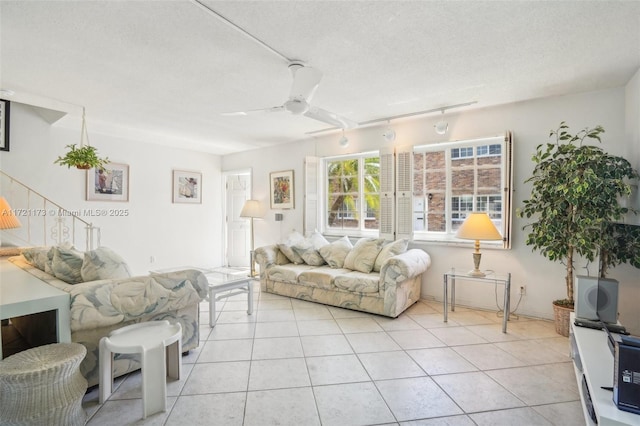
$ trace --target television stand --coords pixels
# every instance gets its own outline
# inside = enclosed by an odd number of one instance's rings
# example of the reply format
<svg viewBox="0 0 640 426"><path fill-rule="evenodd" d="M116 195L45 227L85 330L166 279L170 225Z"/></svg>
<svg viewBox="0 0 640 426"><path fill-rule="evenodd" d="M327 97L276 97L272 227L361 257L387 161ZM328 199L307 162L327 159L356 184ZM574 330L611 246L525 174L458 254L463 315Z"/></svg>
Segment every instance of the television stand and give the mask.
<svg viewBox="0 0 640 426"><path fill-rule="evenodd" d="M582 381L584 376L598 425L602 426L611 425L640 425L640 415L624 411L618 409L614 402L612 393L614 360L607 341L607 335L604 330L581 327L574 325L575 314L571 312L570 323L571 357L573 361L576 378L585 418L585 424L590 425L597 425L591 419L587 410L586 396L582 389Z"/></svg>

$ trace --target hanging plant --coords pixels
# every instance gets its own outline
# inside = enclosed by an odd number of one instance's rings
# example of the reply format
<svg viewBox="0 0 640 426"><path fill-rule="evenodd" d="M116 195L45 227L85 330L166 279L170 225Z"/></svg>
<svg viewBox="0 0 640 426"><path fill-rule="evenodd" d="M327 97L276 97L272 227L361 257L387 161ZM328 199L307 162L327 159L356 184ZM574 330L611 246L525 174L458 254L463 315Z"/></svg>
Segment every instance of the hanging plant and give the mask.
<svg viewBox="0 0 640 426"><path fill-rule="evenodd" d="M108 158L102 158L98 157L96 148L92 146L86 145L76 148L76 144L66 145L69 150L64 157L60 156L53 162L63 166L65 165L69 168L73 166L79 169L85 169L98 168L103 170L105 165L109 162Z"/></svg>
<svg viewBox="0 0 640 426"><path fill-rule="evenodd" d="M85 108L83 108L80 147L76 149L76 144L66 145L69 150L64 157L60 156L53 162L62 166L66 165L69 168L73 166L79 169L88 169L97 168L104 171L104 166L109 163L108 157L102 158L98 157L96 148L89 145L88 135L85 118Z"/></svg>

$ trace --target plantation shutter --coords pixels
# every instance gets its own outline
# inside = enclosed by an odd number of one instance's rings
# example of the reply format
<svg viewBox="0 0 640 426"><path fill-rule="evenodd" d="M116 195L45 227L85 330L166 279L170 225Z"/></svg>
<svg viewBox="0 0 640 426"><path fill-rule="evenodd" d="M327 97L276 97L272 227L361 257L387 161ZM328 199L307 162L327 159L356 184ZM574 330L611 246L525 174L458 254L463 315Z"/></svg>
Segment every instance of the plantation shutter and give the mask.
<svg viewBox="0 0 640 426"><path fill-rule="evenodd" d="M413 237L412 204L412 190L413 154L411 146L396 147L396 171L395 175L396 179L396 211L396 239L407 238L411 240Z"/></svg>
<svg viewBox="0 0 640 426"><path fill-rule="evenodd" d="M379 237L388 240L394 240L394 212L395 208L394 191L395 187L394 162L395 161L393 148L389 147L380 149L379 157L380 159L380 206Z"/></svg>
<svg viewBox="0 0 640 426"><path fill-rule="evenodd" d="M513 189L513 135L511 131L507 131L504 139L505 143L504 156L505 166L503 170L506 175L504 192L503 215L503 227L502 232L504 244L502 248L511 249L512 217L513 199L512 195Z"/></svg>
<svg viewBox="0 0 640 426"><path fill-rule="evenodd" d="M307 235L320 228L319 219L319 172L318 168L320 162L318 157L310 156L306 156L304 163L304 201L303 224L303 234Z"/></svg>

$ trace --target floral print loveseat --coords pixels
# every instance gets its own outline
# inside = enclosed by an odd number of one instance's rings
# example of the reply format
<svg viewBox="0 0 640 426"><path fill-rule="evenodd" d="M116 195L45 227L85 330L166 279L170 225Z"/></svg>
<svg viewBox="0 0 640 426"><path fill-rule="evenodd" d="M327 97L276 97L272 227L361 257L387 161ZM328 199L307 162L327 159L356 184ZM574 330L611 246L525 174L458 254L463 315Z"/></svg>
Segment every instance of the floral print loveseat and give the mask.
<svg viewBox="0 0 640 426"><path fill-rule="evenodd" d="M165 320L182 323L182 349L183 353L199 345L199 302L207 296L208 286L206 278L200 271L191 270L132 277L122 271L126 264L110 262L104 255L105 250L84 253L84 260L83 275L92 278L103 278L84 282L71 283L61 280L60 276L66 279L70 269L67 264L52 271L50 250L47 261L47 250L41 250L40 256L22 255L9 258L12 263L49 284L70 294L71 340L85 345L87 354L81 365L81 371L90 386L98 384L98 355L100 339L114 330L130 324L156 320ZM50 343L55 335L55 318L52 311L11 319L12 323L29 344L36 345ZM117 354L114 363L114 377L119 376L140 368L137 356ZM86 258L97 252L102 254L93 259L93 268L87 268ZM107 274L118 278L104 278Z"/></svg>
<svg viewBox="0 0 640 426"><path fill-rule="evenodd" d="M395 318L420 298L422 276L431 263L430 257L425 251L418 249L407 249L408 240L389 242L382 239L362 238L353 246L347 236L330 243L319 234L315 233L308 238L290 236L286 242L256 249L256 259L260 267L260 278L262 291Z"/></svg>

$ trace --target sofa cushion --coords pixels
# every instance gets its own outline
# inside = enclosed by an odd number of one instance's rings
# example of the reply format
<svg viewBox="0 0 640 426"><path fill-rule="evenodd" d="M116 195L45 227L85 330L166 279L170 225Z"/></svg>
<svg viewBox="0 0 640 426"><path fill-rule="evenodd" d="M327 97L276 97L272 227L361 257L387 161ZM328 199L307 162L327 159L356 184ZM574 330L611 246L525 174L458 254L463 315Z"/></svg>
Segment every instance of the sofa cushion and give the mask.
<svg viewBox="0 0 640 426"><path fill-rule="evenodd" d="M348 273L339 275L334 278L334 285L338 288L352 292L363 293L377 293L379 290L380 275L376 273L366 273L355 271L351 271Z"/></svg>
<svg viewBox="0 0 640 426"><path fill-rule="evenodd" d="M114 279L127 278L131 277L131 272L126 262L117 254L112 250L106 247L100 247L96 249L85 253L81 270L82 280L86 282L91 281L105 279Z"/></svg>
<svg viewBox="0 0 640 426"><path fill-rule="evenodd" d="M46 266L47 262L51 261L53 257L52 247L30 247L30 248L23 249L21 253L24 257L30 264L43 271L45 271Z"/></svg>
<svg viewBox="0 0 640 426"><path fill-rule="evenodd" d="M402 253L406 252L408 245L408 239L401 239L389 243L384 246L376 258L373 270L376 272L380 272L382 266L389 258Z"/></svg>
<svg viewBox="0 0 640 426"><path fill-rule="evenodd" d="M320 254L318 250L330 243L318 232L314 232L312 235L303 241L292 246L293 250L303 259L306 264L314 266L321 266L325 264L325 260Z"/></svg>
<svg viewBox="0 0 640 426"><path fill-rule="evenodd" d="M298 277L301 273L313 268L313 266L302 264L303 265L288 264L286 265L276 265L270 268L266 272L267 276L269 280L296 284L298 281Z"/></svg>
<svg viewBox="0 0 640 426"><path fill-rule="evenodd" d="M318 250L320 254L326 262L331 268L342 268L344 265L344 260L353 247L347 235L337 240L322 247Z"/></svg>
<svg viewBox="0 0 640 426"><path fill-rule="evenodd" d="M51 265L53 275L57 278L70 284L76 284L82 282L81 270L83 262L83 254L77 250L71 249L67 249L60 247L53 247L53 257Z"/></svg>
<svg viewBox="0 0 640 426"><path fill-rule="evenodd" d="M295 251L294 252L292 246L303 241L304 241L304 236L298 232L294 231L281 243L276 244L280 250L289 260L291 262L295 264L301 264L305 262Z"/></svg>
<svg viewBox="0 0 640 426"><path fill-rule="evenodd" d="M384 239L367 238L363 238L358 240L352 249L345 258L344 267L355 271L359 271L364 273L368 273L372 271L377 257L381 250L384 243Z"/></svg>
<svg viewBox="0 0 640 426"><path fill-rule="evenodd" d="M340 268L329 268L325 267L311 269L300 274L298 278L298 284L329 290L335 290L334 284L333 284L335 277L349 273L349 270Z"/></svg>

